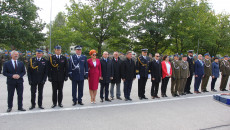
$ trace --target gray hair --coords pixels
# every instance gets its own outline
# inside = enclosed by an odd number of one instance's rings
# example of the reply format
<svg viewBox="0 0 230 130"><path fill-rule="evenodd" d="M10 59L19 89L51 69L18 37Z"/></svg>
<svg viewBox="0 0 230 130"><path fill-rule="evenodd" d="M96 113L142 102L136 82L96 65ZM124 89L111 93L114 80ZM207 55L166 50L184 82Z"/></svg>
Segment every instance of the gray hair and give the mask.
<svg viewBox="0 0 230 130"><path fill-rule="evenodd" d="M13 50L11 53L12 56L14 53L18 53L18 51Z"/></svg>
<svg viewBox="0 0 230 130"><path fill-rule="evenodd" d="M161 55L159 53L155 53L155 57L157 55Z"/></svg>
<svg viewBox="0 0 230 130"><path fill-rule="evenodd" d="M106 51L104 51L103 54L105 53L110 54Z"/></svg>

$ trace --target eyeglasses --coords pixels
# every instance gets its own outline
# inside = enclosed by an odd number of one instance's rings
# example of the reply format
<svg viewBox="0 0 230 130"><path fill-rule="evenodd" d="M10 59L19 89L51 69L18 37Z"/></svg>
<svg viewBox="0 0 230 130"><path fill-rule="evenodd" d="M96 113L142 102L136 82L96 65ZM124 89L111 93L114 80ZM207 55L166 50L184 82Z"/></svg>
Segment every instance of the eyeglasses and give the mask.
<svg viewBox="0 0 230 130"><path fill-rule="evenodd" d="M159 57L161 56L157 56L155 57Z"/></svg>
<svg viewBox="0 0 230 130"><path fill-rule="evenodd" d="M96 56L96 54L93 54L93 56Z"/></svg>

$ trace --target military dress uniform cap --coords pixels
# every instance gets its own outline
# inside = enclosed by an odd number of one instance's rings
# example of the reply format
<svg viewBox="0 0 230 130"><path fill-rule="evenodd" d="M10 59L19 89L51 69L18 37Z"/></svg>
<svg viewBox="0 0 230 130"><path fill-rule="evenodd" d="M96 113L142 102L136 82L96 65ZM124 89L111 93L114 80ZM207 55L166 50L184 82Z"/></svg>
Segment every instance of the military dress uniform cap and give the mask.
<svg viewBox="0 0 230 130"><path fill-rule="evenodd" d="M31 51L27 51L27 53L31 53Z"/></svg>
<svg viewBox="0 0 230 130"><path fill-rule="evenodd" d="M42 50L38 49L37 48L36 52L40 53L44 52Z"/></svg>
<svg viewBox="0 0 230 130"><path fill-rule="evenodd" d="M193 53L193 50L189 50L188 53Z"/></svg>
<svg viewBox="0 0 230 130"><path fill-rule="evenodd" d="M223 56L226 57L230 57L227 55Z"/></svg>
<svg viewBox="0 0 230 130"><path fill-rule="evenodd" d="M82 46L81 45L77 45L76 47L75 45L75 50L82 50Z"/></svg>
<svg viewBox="0 0 230 130"><path fill-rule="evenodd" d="M183 57L187 57L186 53L185 55L184 53Z"/></svg>
<svg viewBox="0 0 230 130"><path fill-rule="evenodd" d="M6 50L4 50L4 52L9 52Z"/></svg>
<svg viewBox="0 0 230 130"><path fill-rule="evenodd" d="M210 56L209 53L205 53L207 54L204 54L204 56Z"/></svg>
<svg viewBox="0 0 230 130"><path fill-rule="evenodd" d="M147 49L141 49L141 51L146 52L149 50Z"/></svg>
<svg viewBox="0 0 230 130"><path fill-rule="evenodd" d="M62 46L58 45L54 47L56 48L54 49L60 50L62 48L60 47Z"/></svg>

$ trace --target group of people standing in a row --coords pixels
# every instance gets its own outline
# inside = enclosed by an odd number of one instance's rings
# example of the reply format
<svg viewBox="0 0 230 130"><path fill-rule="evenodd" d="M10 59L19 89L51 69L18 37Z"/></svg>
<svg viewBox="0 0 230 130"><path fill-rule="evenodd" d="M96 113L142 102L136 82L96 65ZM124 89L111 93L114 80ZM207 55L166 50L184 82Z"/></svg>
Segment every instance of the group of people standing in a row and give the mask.
<svg viewBox="0 0 230 130"><path fill-rule="evenodd" d="M91 58L87 60L86 56L82 55L82 46L75 46L76 53L68 59L65 56L61 55L61 46L55 46L55 54L50 56L47 61L43 56L43 50L36 50L36 56L29 59L27 71L28 79L31 89L31 105L30 110L34 109L36 105L36 92L38 89L38 106L41 110L45 108L42 106L43 92L44 85L47 79L52 83L52 99L53 103L52 108L57 106L62 107L63 91L64 81L68 81L68 77L72 82L72 96L73 106L78 105L84 105L82 99L83 96L84 80L88 78L89 86L89 90L92 104L96 103L96 98L99 82L100 84L100 96L101 102L114 100L115 95L117 99L122 100L120 87L123 80L124 84L124 93L125 101L131 101L130 92L131 94L133 80L138 79L138 96L140 100L144 99L148 99L145 95L145 88L147 80L151 78L152 84L151 93L152 99L159 98L158 94L159 84L162 80L161 87L161 97L167 97L166 93L168 81L171 77L171 92L173 97L176 97L180 95L191 94L190 89L193 73L195 73L194 93L199 93L199 87L202 79L201 92L207 92L207 85L210 75L212 78L212 91L216 91L214 88L216 80L219 76L219 66L221 71L222 76L220 90L223 91L227 91L226 87L230 71L228 56L225 56L224 60L219 65L218 58L215 58L215 62L211 63L209 54L205 54L205 59L202 61L202 55L198 55L198 60L194 61L193 56L193 52L189 50L188 55L184 55L181 61L176 53L172 62L169 61L169 56L165 55L161 61L160 58L160 54L156 53L153 60L147 56L148 49L142 49L142 55L137 58L135 63L131 51L126 52L126 58L121 59L118 52L114 52L112 60L109 56L108 52L104 52L101 59L97 59L97 53L94 49L89 52ZM23 96L23 77L26 73L25 66L19 59L19 55L17 51L12 51L11 54L12 59L4 63L3 70L3 75L7 77L8 103L8 107L7 112L11 112L13 105L13 98L15 90L16 89L18 96L18 111L25 111L22 104ZM113 93L116 87L116 95ZM109 91L110 93L110 99L109 96Z"/></svg>

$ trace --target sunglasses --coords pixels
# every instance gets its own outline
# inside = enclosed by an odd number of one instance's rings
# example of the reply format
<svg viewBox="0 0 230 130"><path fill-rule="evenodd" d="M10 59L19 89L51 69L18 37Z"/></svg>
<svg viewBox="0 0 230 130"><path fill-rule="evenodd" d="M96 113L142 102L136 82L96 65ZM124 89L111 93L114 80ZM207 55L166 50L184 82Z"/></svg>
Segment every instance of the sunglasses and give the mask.
<svg viewBox="0 0 230 130"><path fill-rule="evenodd" d="M96 56L96 54L93 54L93 56Z"/></svg>
<svg viewBox="0 0 230 130"><path fill-rule="evenodd" d="M159 57L161 56L157 56L155 57Z"/></svg>

